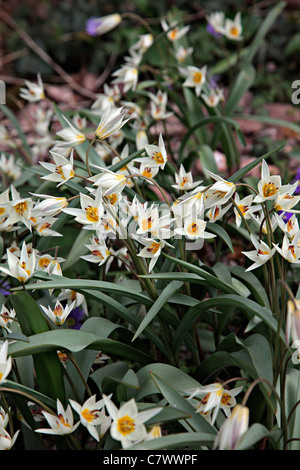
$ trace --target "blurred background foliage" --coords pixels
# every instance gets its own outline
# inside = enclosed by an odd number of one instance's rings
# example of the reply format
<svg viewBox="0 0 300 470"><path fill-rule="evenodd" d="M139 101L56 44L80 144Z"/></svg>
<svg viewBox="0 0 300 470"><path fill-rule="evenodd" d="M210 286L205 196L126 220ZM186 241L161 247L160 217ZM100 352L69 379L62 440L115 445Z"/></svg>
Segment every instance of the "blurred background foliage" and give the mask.
<svg viewBox="0 0 300 470"><path fill-rule="evenodd" d="M195 63L212 65L227 58L229 53L237 51L237 44L227 41L227 53L217 40L208 34L206 27L205 14L222 9L228 17L233 17L237 11L241 11L245 35L242 47L247 46L261 21L276 2L272 1L208 0L201 1L191 0L150 0L123 1L85 0L30 0L23 2L16 0L3 0L0 5L31 38L70 74L80 74L88 72L99 76L110 62L115 70L122 62L130 45L137 40L138 35L146 32L143 26L131 19L126 19L122 26L101 37L90 37L85 32L85 24L88 18L102 16L112 13L134 12L147 20L155 32L161 33L160 18L165 16L179 18L186 24L190 24L189 42L194 46ZM266 41L259 50L254 62L257 73L253 90L260 90L253 103L258 107L265 102L290 102L291 90L291 81L299 77L300 29L300 1L287 1L286 9L270 30ZM13 28L1 20L0 27L1 56L5 58L11 54L15 54L14 60L2 63L1 75L13 75L20 78L35 79L38 71L42 74L44 79L49 82L59 80L49 65L27 47ZM229 79L230 69L222 74L222 83Z"/></svg>

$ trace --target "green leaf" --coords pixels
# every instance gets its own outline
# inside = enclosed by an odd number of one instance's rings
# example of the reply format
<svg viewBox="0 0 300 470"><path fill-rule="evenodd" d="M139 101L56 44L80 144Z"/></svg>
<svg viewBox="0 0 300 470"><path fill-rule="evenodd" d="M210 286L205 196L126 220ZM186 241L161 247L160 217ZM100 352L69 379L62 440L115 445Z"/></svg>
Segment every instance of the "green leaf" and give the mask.
<svg viewBox="0 0 300 470"><path fill-rule="evenodd" d="M250 88L254 81L255 77L255 69L251 64L246 64L242 69L238 75L231 89L226 105L226 112L225 110L227 116L231 116L233 114L241 99L244 95L246 91Z"/></svg>
<svg viewBox="0 0 300 470"><path fill-rule="evenodd" d="M3 113L7 116L15 128L18 132L19 136L28 155L31 156L31 149L27 141L27 139L18 121L18 120L12 111L4 104L0 104L0 108Z"/></svg>
<svg viewBox="0 0 300 470"><path fill-rule="evenodd" d="M151 373L154 373L164 378L168 383L172 384L176 384L178 390L182 392L190 389L199 387L201 385L195 379L180 369L174 366L168 364L162 363L153 363L143 367L138 370L137 375L140 386L139 392L136 396L136 400L139 401L144 398L150 395L154 395L159 393L159 389L155 383L152 378Z"/></svg>
<svg viewBox="0 0 300 470"><path fill-rule="evenodd" d="M265 37L274 23L276 19L282 12L286 5L286 2L278 2L270 11L265 18L261 24L257 32L248 49L247 55L245 56L244 61L246 64L250 64L252 62L255 55L259 49L260 46Z"/></svg>
<svg viewBox="0 0 300 470"><path fill-rule="evenodd" d="M41 392L48 395L54 399L59 398L64 404L66 399L64 383L64 378L62 366L55 350L45 355L42 351L34 356L34 366ZM26 291L14 293L10 296L10 301L15 311L22 331L29 339L39 334L45 334L49 333L49 327L35 300ZM28 343L23 341L15 343L17 345L30 345L30 339Z"/></svg>
<svg viewBox="0 0 300 470"><path fill-rule="evenodd" d="M81 351L86 348L101 351L107 354L111 354L128 359L146 364L153 362L153 358L149 355L133 347L114 340L101 338L99 335L79 330L59 329L61 330L53 330L43 333L36 334L29 337L29 343L14 343L9 346L9 353L13 357L17 357L30 354L35 354L64 349L73 352Z"/></svg>
<svg viewBox="0 0 300 470"><path fill-rule="evenodd" d="M201 162L202 168L208 169L210 171L214 173L218 173L218 170L214 155L214 153L211 147L207 145L202 145L200 148L199 153L199 157Z"/></svg>
<svg viewBox="0 0 300 470"><path fill-rule="evenodd" d="M263 322L275 332L277 331L277 322L273 316L272 312L268 308L264 307L249 299L236 295L227 294L229 295L223 295L203 301L194 307L188 310L179 324L174 336L173 345L174 350L177 351L185 337L187 333L205 311L213 307L229 305L244 311L248 318L256 315L263 320ZM283 332L281 332L281 339L285 344L285 338Z"/></svg>
<svg viewBox="0 0 300 470"><path fill-rule="evenodd" d="M234 294L239 293L233 286L219 279L215 276L211 274L203 268L199 267L187 262L177 258L171 257L165 254L166 257L170 259L175 263L196 274L197 274L206 281L209 285L218 289L221 291L229 294L230 293Z"/></svg>
<svg viewBox="0 0 300 470"><path fill-rule="evenodd" d="M208 231L213 233L223 240L228 247L233 254L234 252L234 251L231 239L225 229L220 225L216 223L207 222L207 227Z"/></svg>
<svg viewBox="0 0 300 470"><path fill-rule="evenodd" d="M164 450L173 449L177 450L184 449L200 449L201 446L206 447L212 447L214 443L215 436L210 433L198 432L188 432L186 433L179 433L161 437L132 446L127 450ZM181 454L176 456L178 464L181 462L186 463L192 463L192 455ZM154 458L152 463L155 463ZM163 460L160 462L163 463Z"/></svg>
<svg viewBox="0 0 300 470"><path fill-rule="evenodd" d="M170 296L171 296L182 286L183 282L179 281L172 281L162 292L152 306L143 319L138 328L132 340L133 342L147 326L155 317L159 313L161 309L167 301Z"/></svg>
<svg viewBox="0 0 300 470"><path fill-rule="evenodd" d="M228 181L235 183L236 183L242 179L245 175L259 164L263 161L262 160L266 159L283 148L285 144L283 144L267 153L260 157L259 157L252 162L242 168L235 173L230 177L229 176Z"/></svg>
<svg viewBox="0 0 300 470"><path fill-rule="evenodd" d="M90 241L91 235L88 230L80 230L79 234L73 244L63 265L63 269L66 270L72 266L76 263L77 263L80 258L80 256L85 255L88 251L88 247L87 249L84 245Z"/></svg>

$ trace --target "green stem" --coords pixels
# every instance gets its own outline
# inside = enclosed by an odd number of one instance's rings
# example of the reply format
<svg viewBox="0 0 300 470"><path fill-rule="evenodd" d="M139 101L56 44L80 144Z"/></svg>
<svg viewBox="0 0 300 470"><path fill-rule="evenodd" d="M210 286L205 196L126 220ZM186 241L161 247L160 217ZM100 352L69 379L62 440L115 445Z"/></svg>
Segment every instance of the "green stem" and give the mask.
<svg viewBox="0 0 300 470"><path fill-rule="evenodd" d="M89 165L89 154L92 147L96 141L97 139L97 137L96 137L91 140L87 150L86 157L86 165L89 176L92 177L92 175Z"/></svg>

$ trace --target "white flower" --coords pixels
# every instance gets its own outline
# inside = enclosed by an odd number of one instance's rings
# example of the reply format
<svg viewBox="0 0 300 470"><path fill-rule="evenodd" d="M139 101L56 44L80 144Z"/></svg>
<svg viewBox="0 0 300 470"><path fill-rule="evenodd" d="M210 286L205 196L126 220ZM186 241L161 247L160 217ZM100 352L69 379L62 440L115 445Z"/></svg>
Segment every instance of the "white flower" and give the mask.
<svg viewBox="0 0 300 470"><path fill-rule="evenodd" d="M300 339L300 299L295 299L291 300L288 300L287 304L286 327L286 336L287 342L288 344L291 338L294 341L299 341Z"/></svg>
<svg viewBox="0 0 300 470"><path fill-rule="evenodd" d="M20 258L16 256L7 248L7 254L8 268L0 267L0 270L6 274L13 277L17 279L21 282L25 282L34 274L36 262L35 257L35 253L34 249L29 256L25 242L23 242Z"/></svg>
<svg viewBox="0 0 300 470"><path fill-rule="evenodd" d="M113 110L112 112L110 108L106 109L102 116L98 126L95 132L98 139L103 140L120 130L129 119L123 120L125 115L126 115L126 111L123 111L123 107Z"/></svg>
<svg viewBox="0 0 300 470"><path fill-rule="evenodd" d="M110 426L111 419L107 416L103 410L104 406L104 398L96 402L96 395L93 395L85 401L83 405L81 405L75 401L70 399L70 403L73 408L78 414L80 418L81 423L85 426L94 439L98 441L100 440L99 434L97 428L98 426L102 425L108 421ZM108 398L112 397L110 395Z"/></svg>
<svg viewBox="0 0 300 470"><path fill-rule="evenodd" d="M94 114L98 114L100 113L102 114L106 110L115 108L115 104L120 100L121 96L120 90L118 86L116 85L115 85L111 87L105 83L104 82L103 89L103 93L97 95L97 97L96 101L92 104L91 109Z"/></svg>
<svg viewBox="0 0 300 470"><path fill-rule="evenodd" d="M111 75L115 77L112 83L117 84L122 84L123 86L123 92L126 93L130 90L135 90L138 82L138 69L136 65L134 64L127 64L123 65ZM138 63L142 59L138 56Z"/></svg>
<svg viewBox="0 0 300 470"><path fill-rule="evenodd" d="M190 393L189 400L197 396L201 397L200 401L196 407L196 411L204 415L214 409L212 420L212 424L214 423L218 413L219 409L223 409L224 412L227 417L230 416L230 408L234 407L236 404L235 396L241 391L243 387L238 387L234 389L230 390L225 390L221 384L217 383L215 383L197 388L186 392Z"/></svg>
<svg viewBox="0 0 300 470"><path fill-rule="evenodd" d="M223 90L219 88L214 88L216 89L211 88L209 94L203 92L202 94L201 92L201 97L207 105L208 106L213 108L217 106L220 102L224 100L224 97Z"/></svg>
<svg viewBox="0 0 300 470"><path fill-rule="evenodd" d="M8 333L11 333L10 326L12 322L16 315L16 313L14 309L8 310L5 305L2 305L2 307L0 313L0 327L4 328ZM1 426L1 422L0 424Z"/></svg>
<svg viewBox="0 0 300 470"><path fill-rule="evenodd" d="M299 213L300 211L294 210L293 211L293 207L299 203L300 199L300 195L297 196L293 195L298 186L298 182L297 180L294 184L290 184L282 186L280 192L277 196L274 202L274 208L276 211L293 212Z"/></svg>
<svg viewBox="0 0 300 470"><path fill-rule="evenodd" d="M5 226L14 224L18 222L22 222L30 231L31 225L30 218L32 206L33 206L33 201L29 198L23 198L15 188L12 184L11 187L12 201L7 205L8 209L8 216L4 224Z"/></svg>
<svg viewBox="0 0 300 470"><path fill-rule="evenodd" d="M170 25L163 19L162 18L161 23L162 28L166 33L167 31L167 36L170 41L173 42L178 40L184 36L185 35L186 35L190 28L189 24L181 28L179 28L176 22L172 22Z"/></svg>
<svg viewBox="0 0 300 470"><path fill-rule="evenodd" d="M228 39L235 40L243 40L242 33L241 13L239 12L238 12L233 20L227 19L225 21L224 30L224 34Z"/></svg>
<svg viewBox="0 0 300 470"><path fill-rule="evenodd" d="M176 184L171 186L173 187L180 190L189 190L194 188L200 184L202 182L193 182L192 172L186 172L182 164L181 165L179 171L179 173L175 173L175 176Z"/></svg>
<svg viewBox="0 0 300 470"><path fill-rule="evenodd" d="M298 231L294 236L291 241L289 237L286 232L283 238L282 246L280 249L276 243L276 245L274 244L275 249L280 253L282 257L288 261L288 262L298 264L300 263L300 249L299 240L300 232Z"/></svg>
<svg viewBox="0 0 300 470"><path fill-rule="evenodd" d="M170 245L164 241L152 239L151 238L143 239L142 238L138 240L145 245L143 249L138 254L138 256L146 258L151 258L151 260L149 266L149 271L150 273L153 269L161 253L162 249L165 245L172 246Z"/></svg>
<svg viewBox="0 0 300 470"><path fill-rule="evenodd" d="M20 431L21 430L17 430L12 438L10 435L4 428L0 427L0 450L10 450L13 446L17 438Z"/></svg>
<svg viewBox="0 0 300 470"><path fill-rule="evenodd" d="M206 65L201 68L200 68L193 66L187 66L183 71L183 72L186 76L186 78L183 84L184 87L191 87L195 88L195 90L196 96L200 96L203 86L206 80L207 67Z"/></svg>
<svg viewBox="0 0 300 470"><path fill-rule="evenodd" d="M83 225L87 225L91 227L91 229L96 229L100 222L102 216L104 212L102 201L102 193L101 188L98 188L95 195L95 199L87 195L80 193L80 199L81 209L75 208L67 208L63 209L63 212L75 216L75 221L76 221Z"/></svg>
<svg viewBox="0 0 300 470"><path fill-rule="evenodd" d="M186 237L191 240L204 239L209 239L215 237L216 235L205 231L206 225L207 223L202 219L195 217L191 216L187 216L184 221L183 227L179 227L174 229L175 233Z"/></svg>
<svg viewBox="0 0 300 470"><path fill-rule="evenodd" d="M7 377L10 373L12 368L12 358L11 356L7 356L8 352L8 341L4 341L0 346L0 384L4 383Z"/></svg>
<svg viewBox="0 0 300 470"><path fill-rule="evenodd" d="M246 220L251 218L250 217L250 213L256 210L258 210L257 206L255 206L251 208L251 204L253 200L253 195L249 195L240 200L238 193L235 193L235 202L238 208L234 207L235 218L235 222L238 228L239 227L240 227L242 220L242 215Z"/></svg>
<svg viewBox="0 0 300 470"><path fill-rule="evenodd" d="M55 163L52 163L40 161L39 162L44 168L51 172L51 175L42 176L41 179L56 182L58 187L74 177L75 175L73 168L73 153L74 149L72 149L71 154L69 160L63 156L50 150L51 154Z"/></svg>
<svg viewBox="0 0 300 470"><path fill-rule="evenodd" d="M250 260L255 262L250 266L250 267L245 270L249 271L257 268L261 266L271 259L274 254L276 250L276 248L275 247L271 249L269 247L266 243L262 241L258 242L252 234L250 236L252 242L256 249L249 252L241 252L246 256L247 256Z"/></svg>
<svg viewBox="0 0 300 470"><path fill-rule="evenodd" d="M206 16L207 21L212 27L216 33L222 34L224 33L224 29L225 17L223 12L219 11L215 12L210 13L207 17Z"/></svg>
<svg viewBox="0 0 300 470"><path fill-rule="evenodd" d="M20 91L20 97L30 102L34 102L39 101L45 98L44 88L40 73L37 75L38 83L38 84L33 83L28 81L25 81L27 88L21 88Z"/></svg>
<svg viewBox="0 0 300 470"><path fill-rule="evenodd" d="M110 432L113 439L120 441L124 449L128 448L135 442L142 440L147 437L147 431L144 423L161 411L162 408L156 408L139 412L135 400L133 399L125 403L118 409L108 396L103 395L103 397L107 410L113 421L111 425Z"/></svg>
<svg viewBox="0 0 300 470"><path fill-rule="evenodd" d="M168 159L168 157L163 138L161 133L160 132L158 143L158 145L151 144L149 145L145 145L145 149L148 156L148 163L152 166L157 166L161 168L163 170ZM143 163L147 163L147 162L144 158L142 159L137 159L134 161L139 161Z"/></svg>
<svg viewBox="0 0 300 470"><path fill-rule="evenodd" d="M37 217L40 216L54 216L60 213L62 209L68 206L68 200L64 197L57 197L48 195L32 193L31 194L39 198L45 199L41 202L36 202L32 210L31 214Z"/></svg>
<svg viewBox="0 0 300 470"><path fill-rule="evenodd" d="M183 63L193 52L193 48L191 47L185 48L185 47L181 45L176 51L175 54L175 56L178 62Z"/></svg>
<svg viewBox="0 0 300 470"><path fill-rule="evenodd" d="M106 168L100 167L93 164L92 166L101 170L103 174L97 174L90 178L95 186L100 186L104 191L103 196L108 196L114 193L121 192L124 188L126 184L127 180L126 176L120 173L115 173Z"/></svg>
<svg viewBox="0 0 300 470"><path fill-rule="evenodd" d="M48 308L44 307L46 306L41 305L41 307L45 313L57 326L61 326L64 323L68 316L75 306L75 301L70 305L71 306L67 305L65 307L61 304L59 300L57 300L54 308L52 310L48 305Z"/></svg>
<svg viewBox="0 0 300 470"><path fill-rule="evenodd" d="M163 120L173 115L173 113L171 112L167 112L167 106L168 96L166 92L162 92L161 90L158 90L157 94L155 95L149 91L148 95L151 101L150 102L150 113L152 118L156 120Z"/></svg>
<svg viewBox="0 0 300 470"><path fill-rule="evenodd" d="M0 170L10 178L13 180L15 180L21 175L22 171L20 167L15 163L15 159L13 154L11 154L7 157L4 153L1 153L0 164Z"/></svg>
<svg viewBox="0 0 300 470"><path fill-rule="evenodd" d="M57 415L49 413L50 412L42 411L42 412L47 421L51 428L44 428L36 429L35 432L47 434L60 435L66 435L71 433L76 430L80 423L79 420L74 426L74 420L71 407L69 404L66 410L64 410L63 406L59 399L57 399Z"/></svg>
<svg viewBox="0 0 300 470"><path fill-rule="evenodd" d="M209 187L205 193L206 199L206 207L210 207L214 205L214 204L221 205L225 204L233 195L236 190L236 187L234 183L228 181L206 169L205 168L204 172L216 181L211 187Z"/></svg>
<svg viewBox="0 0 300 470"><path fill-rule="evenodd" d="M80 131L64 116L63 117L64 119L68 125L68 127L64 128L55 134L62 138L64 142L58 142L58 146L63 148L68 147L68 148L82 143L86 140L86 136Z"/></svg>
<svg viewBox="0 0 300 470"><path fill-rule="evenodd" d="M211 222L216 222L216 221L221 219L225 214L232 206L232 202L224 207L216 205L215 205L206 212L206 215Z"/></svg>
<svg viewBox="0 0 300 470"><path fill-rule="evenodd" d="M235 450L238 446L241 440L248 429L249 423L249 410L246 406L240 405L236 405L232 412L230 416L221 426L217 437L215 441L215 447L217 447L221 450Z"/></svg>
<svg viewBox="0 0 300 470"><path fill-rule="evenodd" d="M281 186L281 177L278 175L271 176L268 166L265 160L262 161L261 178L258 184L258 195L254 198L253 202L260 203L269 200L275 200L278 196Z"/></svg>

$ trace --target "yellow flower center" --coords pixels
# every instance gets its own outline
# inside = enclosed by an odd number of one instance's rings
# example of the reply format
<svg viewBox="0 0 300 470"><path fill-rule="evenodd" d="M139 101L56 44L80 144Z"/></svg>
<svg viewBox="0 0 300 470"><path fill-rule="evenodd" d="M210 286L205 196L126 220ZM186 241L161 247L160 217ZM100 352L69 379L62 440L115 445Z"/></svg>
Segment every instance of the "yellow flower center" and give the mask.
<svg viewBox="0 0 300 470"><path fill-rule="evenodd" d="M296 258L295 247L294 245L290 245L288 248L288 249L291 253L294 259Z"/></svg>
<svg viewBox="0 0 300 470"><path fill-rule="evenodd" d="M231 403L231 395L229 393L225 392L223 392L221 400L222 405L230 405Z"/></svg>
<svg viewBox="0 0 300 470"><path fill-rule="evenodd" d="M152 226L152 221L153 223L152 217L148 217L148 218L143 220L142 223L142 228L145 232L145 230L149 230Z"/></svg>
<svg viewBox="0 0 300 470"><path fill-rule="evenodd" d="M68 422L68 420L65 420L65 419L62 414L59 414L58 417L59 420L62 425L66 427L71 428L71 426Z"/></svg>
<svg viewBox="0 0 300 470"><path fill-rule="evenodd" d="M134 420L127 415L120 418L117 421L117 430L124 436L128 435L129 434L135 430L135 424Z"/></svg>
<svg viewBox="0 0 300 470"><path fill-rule="evenodd" d="M56 317L61 317L63 313L62 307L60 305L56 305L53 311L53 312Z"/></svg>
<svg viewBox="0 0 300 470"><path fill-rule="evenodd" d="M201 83L202 79L203 76L201 72L195 72L193 76L193 82L198 84Z"/></svg>
<svg viewBox="0 0 300 470"><path fill-rule="evenodd" d="M118 197L116 193L114 193L112 194L107 196L108 199L111 205L114 205L117 201Z"/></svg>
<svg viewBox="0 0 300 470"><path fill-rule="evenodd" d="M293 223L291 219L289 219L287 223L287 230L290 231L293 229Z"/></svg>
<svg viewBox="0 0 300 470"><path fill-rule="evenodd" d="M2 207L0 207L0 215L3 215L4 214L6 209Z"/></svg>
<svg viewBox="0 0 300 470"><path fill-rule="evenodd" d="M241 212L243 215L248 211L249 207L248 205L239 205L238 207Z"/></svg>
<svg viewBox="0 0 300 470"><path fill-rule="evenodd" d="M50 260L49 259L44 257L45 258L40 258L39 263L38 261L39 266L43 268L47 268L50 263Z"/></svg>
<svg viewBox="0 0 300 470"><path fill-rule="evenodd" d="M161 152L156 152L154 153L152 158L154 159L157 164L162 164L164 163L164 159Z"/></svg>
<svg viewBox="0 0 300 470"><path fill-rule="evenodd" d="M91 422L96 418L98 417L98 413L96 411L92 411L87 408L83 410L81 414L82 414L83 418L89 422Z"/></svg>
<svg viewBox="0 0 300 470"><path fill-rule="evenodd" d="M263 196L266 197L271 197L275 195L277 193L278 189L275 185L274 183L270 182L269 183L265 183L263 187Z"/></svg>
<svg viewBox="0 0 300 470"><path fill-rule="evenodd" d="M160 244L156 242L153 242L150 247L147 248L147 251L152 253L155 254L158 250L160 248Z"/></svg>
<svg viewBox="0 0 300 470"><path fill-rule="evenodd" d="M152 174L152 172L151 167L145 167L142 173L142 175L147 177L151 178Z"/></svg>
<svg viewBox="0 0 300 470"><path fill-rule="evenodd" d="M192 223L188 226L187 231L188 233L193 235L198 233L199 229L199 228L198 224L194 223Z"/></svg>
<svg viewBox="0 0 300 470"><path fill-rule="evenodd" d="M97 222L99 220L99 216L98 209L95 207L89 206L85 209L86 211L86 216L88 220L88 221L93 222Z"/></svg>
<svg viewBox="0 0 300 470"><path fill-rule="evenodd" d="M268 251L264 251L260 249L257 251L258 256L259 255L267 255L270 253Z"/></svg>
<svg viewBox="0 0 300 470"><path fill-rule="evenodd" d="M51 227L51 224L46 222L43 224L42 225L39 230L39 232L43 232L42 231L47 229Z"/></svg>
<svg viewBox="0 0 300 470"><path fill-rule="evenodd" d="M168 35L169 39L173 41L176 40L178 33L178 28L175 28L171 31L170 31Z"/></svg>
<svg viewBox="0 0 300 470"><path fill-rule="evenodd" d="M15 211L20 215L23 216L24 212L26 211L28 206L26 201L24 201L19 203L14 206Z"/></svg>
<svg viewBox="0 0 300 470"><path fill-rule="evenodd" d="M232 36L238 36L239 34L239 30L236 26L232 26L230 29L230 32Z"/></svg>
<svg viewBox="0 0 300 470"><path fill-rule="evenodd" d="M183 177L181 183L181 187L184 187L188 181L188 178L187 177Z"/></svg>

